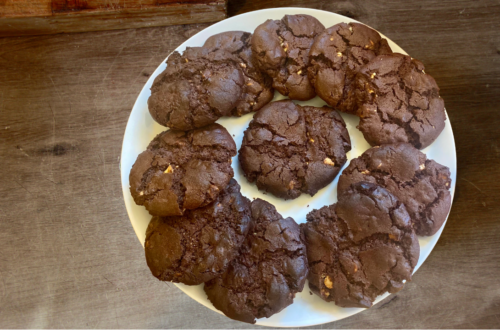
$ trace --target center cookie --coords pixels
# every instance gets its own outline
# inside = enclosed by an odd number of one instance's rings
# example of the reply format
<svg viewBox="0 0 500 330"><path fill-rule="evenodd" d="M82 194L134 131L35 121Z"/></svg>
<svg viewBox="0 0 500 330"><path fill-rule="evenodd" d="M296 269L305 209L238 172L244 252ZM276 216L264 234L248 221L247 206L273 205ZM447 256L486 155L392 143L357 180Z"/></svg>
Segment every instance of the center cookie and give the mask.
<svg viewBox="0 0 500 330"><path fill-rule="evenodd" d="M307 68L309 61L309 52L316 36L326 28L315 18L310 15L286 15L280 20L268 20L256 28L252 40L252 48L257 66L273 78L273 87L281 93L291 99L302 100L308 100L312 98L316 95L312 86L307 76Z"/></svg>
<svg viewBox="0 0 500 330"><path fill-rule="evenodd" d="M307 223L301 225L305 237L310 268L308 277L310 289L326 301L334 301L337 306L370 308L376 297L386 292L394 293L402 289L406 281L411 280L413 271L418 262L420 250L418 240L413 230L409 216L404 205L385 189L374 184L361 182L353 185L339 196L338 203L310 212L307 216Z"/></svg>
<svg viewBox="0 0 500 330"><path fill-rule="evenodd" d="M327 107L320 108L307 106L303 107L295 104L291 101L280 101L270 103L257 112L245 132L239 155L240 164L246 178L251 182L256 182L258 188L269 192L284 199L295 199L303 192L313 196L320 189L332 182L346 161L346 154L351 148L350 138L344 122L339 113Z"/></svg>
<svg viewBox="0 0 500 330"><path fill-rule="evenodd" d="M237 57L222 49L215 50L201 47L188 47L181 56L178 52L172 53L167 60L167 68L155 79L151 89L151 96L148 100L149 111L154 120L160 124L171 128L184 131L202 127L213 123L222 116L229 116L239 101L244 88L244 76L240 69L240 62Z"/></svg>
<svg viewBox="0 0 500 330"><path fill-rule="evenodd" d="M165 131L156 136L145 151L139 155L130 172L130 190L136 204L145 206L148 211L153 215L165 216L180 215L187 209L193 209L204 206L213 201L226 186L234 174L231 164L231 157L236 156L236 144L225 128L218 124L213 124L206 127L188 132L172 130Z"/></svg>
<svg viewBox="0 0 500 330"><path fill-rule="evenodd" d="M232 319L250 323L255 323L256 318L268 317L279 312L292 303L296 293L302 291L307 277L308 269L304 239L297 224L292 218L283 218L272 205L265 201L258 199L251 203L253 226L240 251L240 255L232 262L225 273L206 283L204 289L214 306Z"/></svg>
<svg viewBox="0 0 500 330"><path fill-rule="evenodd" d="M251 226L250 201L240 194L240 187L233 178L227 187L215 201L204 207L187 211L183 216L163 217L153 217L147 229L146 235L145 248L146 261L153 275L163 281L179 282L189 285L196 285L207 281L223 273L229 264L236 256Z"/></svg>
<svg viewBox="0 0 500 330"><path fill-rule="evenodd" d="M240 116L258 110L271 101L274 96L274 91L272 87L272 81L270 77L259 70L255 67L251 47L251 33L239 31L230 31L214 35L207 39L203 47L226 50L236 56L241 60L239 64L245 79L244 90L240 99L236 106L231 112L233 116Z"/></svg>
<svg viewBox="0 0 500 330"><path fill-rule="evenodd" d="M341 23L328 28L318 36L311 48L310 57L310 65L308 71L309 78L317 94L329 105L341 111L355 114L358 106L354 101L354 79L360 67L378 55L392 53L386 39L382 39L378 32L362 24L354 23Z"/></svg>

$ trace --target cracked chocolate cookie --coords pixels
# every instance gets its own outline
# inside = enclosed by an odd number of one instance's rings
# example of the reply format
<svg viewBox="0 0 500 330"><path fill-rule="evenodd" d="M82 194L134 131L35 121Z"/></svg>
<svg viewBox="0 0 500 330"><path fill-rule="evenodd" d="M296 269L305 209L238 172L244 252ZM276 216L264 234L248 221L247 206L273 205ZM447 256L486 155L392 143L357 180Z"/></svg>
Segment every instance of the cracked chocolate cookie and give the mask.
<svg viewBox="0 0 500 330"><path fill-rule="evenodd" d="M378 32L362 24L354 23L339 23L323 31L316 39L311 48L308 72L309 79L317 94L321 98L329 105L341 111L356 114L357 105L354 99L354 79L360 67L378 55L392 53L386 39L381 38Z"/></svg>
<svg viewBox="0 0 500 330"><path fill-rule="evenodd" d="M212 36L205 42L204 47L215 49L222 49L227 51L238 57L240 61L239 65L244 77L244 88L240 99L230 113L234 116L241 116L248 113L253 112L258 110L271 101L274 96L274 91L272 87L272 81L270 77L256 68L252 57L251 42L251 33L240 31L230 31L217 34Z"/></svg>
<svg viewBox="0 0 500 330"><path fill-rule="evenodd" d="M361 182L353 185L339 196L338 203L310 212L307 216L307 223L300 225L305 236L308 260L310 268L308 277L310 289L326 301L334 301L336 305L343 307L357 307L366 308L371 307L377 296L387 292L393 293L402 289L405 282L411 280L413 271L418 261L420 250L418 241L411 224L410 218L403 204L394 196L385 189L374 184Z"/></svg>
<svg viewBox="0 0 500 330"><path fill-rule="evenodd" d="M437 138L444 128L446 118L443 99L439 95L439 88L433 78L424 71L424 65L419 61L401 54L392 54L388 55L380 55L361 68L356 78L356 98L359 105L358 114L361 118L358 128L363 134L365 138L371 146L401 142L408 142L418 149L422 149L428 146Z"/></svg>
<svg viewBox="0 0 500 330"><path fill-rule="evenodd" d="M227 185L234 174L231 164L231 157L236 156L236 146L232 138L225 128L218 124L212 124L203 128L185 132L186 131L169 130L157 135L148 146L147 150L140 154L132 168L129 177L131 194L136 204L145 206L148 211L153 215L165 216L182 215L185 209L193 209L204 206L216 199L218 195Z"/></svg>
<svg viewBox="0 0 500 330"><path fill-rule="evenodd" d="M215 201L206 206L185 212L183 216L159 217L153 217L147 229L145 244L146 261L153 275L163 281L179 282L189 285L195 285L203 283L223 273L234 258L238 255L238 251L251 227L251 218L250 201L240 194L240 185L232 178L230 183L220 194Z"/></svg>
<svg viewBox="0 0 500 330"><path fill-rule="evenodd" d="M315 18L310 15L286 15L280 20L268 20L256 28L252 37L252 49L257 66L272 77L273 81L273 87L281 93L291 99L302 100L308 100L312 98L316 95L312 86L307 76L307 68L309 61L309 52L316 36L324 30L324 26Z"/></svg>
<svg viewBox="0 0 500 330"><path fill-rule="evenodd" d="M301 292L304 286L308 271L308 266L304 239L299 226L292 218L284 219L276 210L274 206L265 201L258 199L251 204L253 226L241 248L239 256L232 261L225 273L206 283L204 289L213 305L227 316L233 319L249 323L255 323L256 318L268 317L279 312L292 303L296 293Z"/></svg>
<svg viewBox="0 0 500 330"><path fill-rule="evenodd" d="M178 52L172 53L167 60L167 68L155 80L151 88L151 95L148 101L149 112L155 121L164 126L184 131L202 127L213 123L222 116L229 116L239 101L243 91L245 81L244 76L240 69L240 61L237 57L222 49L216 50L200 47L188 47L181 56Z"/></svg>
<svg viewBox="0 0 500 330"><path fill-rule="evenodd" d="M421 152L409 144L402 143L391 145L385 145L368 149L359 157L352 160L349 165L342 173L339 179L338 188L339 194L349 189L350 185L357 182L364 181L375 183L385 188L404 204L412 220L417 235L427 236L434 235L441 227L446 219L451 206L451 195L449 191L451 183L450 172L448 168L429 159Z"/></svg>
<svg viewBox="0 0 500 330"><path fill-rule="evenodd" d="M312 196L320 189L332 182L346 161L346 153L351 149L350 138L344 122L339 113L328 107L321 108L297 105L290 101L279 101L270 103L257 112L244 134L243 142L238 155L240 164L245 176L249 182L256 182L258 188L285 199L295 199L302 193L306 193Z"/></svg>

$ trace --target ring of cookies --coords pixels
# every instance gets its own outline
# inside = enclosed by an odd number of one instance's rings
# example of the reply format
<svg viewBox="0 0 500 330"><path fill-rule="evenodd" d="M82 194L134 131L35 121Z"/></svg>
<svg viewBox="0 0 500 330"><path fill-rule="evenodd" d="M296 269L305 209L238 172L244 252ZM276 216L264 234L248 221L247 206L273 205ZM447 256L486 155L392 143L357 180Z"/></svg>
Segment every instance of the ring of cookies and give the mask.
<svg viewBox="0 0 500 330"><path fill-rule="evenodd" d="M253 34L240 31L224 32L208 38L202 47L189 47L181 54L174 52L167 58L167 68L153 81L148 106L152 119L170 129L158 134L138 157L130 172L130 192L136 204L144 206L152 216L146 234L145 249L146 261L153 275L160 280L193 285L204 284L205 293L216 308L232 319L250 323L279 312L292 303L296 293L302 291L307 278L311 290L322 299L340 306L369 308L379 294L398 292L411 277L419 258L420 249L417 236L433 236L443 225L451 207L450 170L419 151L433 143L445 127L444 101L439 95L439 88L420 61L392 51L388 43L375 30L358 23L342 23L326 28L314 17L307 15L286 15L280 20L268 20L257 27ZM291 217L283 218L272 204L260 199L250 200L242 195L231 164L231 158L237 155L245 178L260 190L286 200L305 194L313 196L339 176L337 203L309 212L306 223L299 225ZM356 158L341 172L351 148L349 133L339 111L360 117L358 128L372 147ZM240 116L254 112L239 150L227 130L215 122L223 116ZM296 105L292 100L309 100L317 95L328 105L317 107ZM272 102L275 90L290 99Z"/></svg>

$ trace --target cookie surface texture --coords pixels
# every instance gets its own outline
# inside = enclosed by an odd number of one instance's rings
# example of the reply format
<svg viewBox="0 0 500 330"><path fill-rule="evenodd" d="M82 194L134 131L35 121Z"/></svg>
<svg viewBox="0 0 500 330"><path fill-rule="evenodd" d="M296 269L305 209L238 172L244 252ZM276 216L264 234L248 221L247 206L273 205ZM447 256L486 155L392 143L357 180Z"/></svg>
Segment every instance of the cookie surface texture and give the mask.
<svg viewBox="0 0 500 330"><path fill-rule="evenodd" d="M292 218L283 218L272 205L265 201L258 199L252 202L252 207L253 228L248 235L241 249L241 253L230 265L226 272L205 284L205 291L214 306L232 319L250 323L255 323L256 318L268 317L279 312L292 303L296 293L302 291L307 277L308 267L305 247L299 227Z"/></svg>
<svg viewBox="0 0 500 330"><path fill-rule="evenodd" d="M363 181L375 183L385 188L403 203L412 219L417 235L426 236L434 235L442 226L451 208L451 195L449 191L451 184L451 177L449 169L433 160L427 159L426 155L409 144L402 143L391 145L383 145L378 148L376 147L367 150L359 157L352 160L347 168L343 171L338 184L338 193L348 190L351 184Z"/></svg>
<svg viewBox="0 0 500 330"><path fill-rule="evenodd" d="M252 37L252 50L258 67L272 77L273 81L273 87L281 93L291 99L302 100L304 101L312 98L316 95L312 86L307 76L307 69L309 62L309 51L317 35L324 30L324 26L314 17L307 15L286 15L280 20L268 20L256 28Z"/></svg>
<svg viewBox="0 0 500 330"><path fill-rule="evenodd" d="M186 211L183 216L163 217L153 217L147 229L146 235L145 248L146 261L153 275L163 281L179 282L189 285L196 285L207 281L223 273L231 262L236 256L251 226L251 218L250 201L240 194L240 187L233 178L227 187L215 201L206 206L193 210Z"/></svg>
<svg viewBox="0 0 500 330"><path fill-rule="evenodd" d="M297 105L290 101L279 101L270 103L257 112L244 134L243 142L238 155L240 164L245 176L249 182L256 182L257 188L271 193L280 198L289 199L297 198L302 193L306 193L312 196L320 189L331 183L347 160L346 154L351 148L350 139L344 122L339 113L328 107L321 108Z"/></svg>
<svg viewBox="0 0 500 330"><path fill-rule="evenodd" d="M216 199L218 195L227 185L234 174L231 164L231 157L236 156L236 144L225 128L218 124L213 124L203 128L185 132L184 131L168 130L156 136L145 151L139 155L131 170L129 178L130 184L130 190L136 204L145 206L148 211L153 215L165 216L182 215L185 209L193 209L204 206Z"/></svg>
<svg viewBox="0 0 500 330"><path fill-rule="evenodd" d="M308 71L310 81L319 97L336 109L348 113L356 114L357 106L354 97L354 79L360 67L378 55L392 53L386 39L381 38L378 32L362 24L356 23L339 23L323 31L317 38L311 48L310 59L310 65Z"/></svg>
<svg viewBox="0 0 500 330"><path fill-rule="evenodd" d="M274 91L272 87L272 79L266 74L257 69L252 58L251 41L251 33L240 31L229 31L210 36L203 46L214 49L222 49L227 51L238 57L240 61L239 65L244 77L244 82L243 91L239 101L231 112L231 116L241 116L248 113L253 112L258 110L271 101L274 96Z"/></svg>
<svg viewBox="0 0 500 330"><path fill-rule="evenodd" d="M387 292L393 293L401 290L405 282L411 279L412 273L418 261L420 251L418 240L411 225L410 218L403 204L395 197L383 188L363 181L352 186L339 197L338 203L310 212L307 216L307 223L301 225L306 241L310 269L308 277L310 289L324 300L342 307L371 307L377 296Z"/></svg>
<svg viewBox="0 0 500 330"><path fill-rule="evenodd" d="M358 114L361 118L358 128L371 146L401 142L410 143L418 149L422 149L430 145L444 129L446 118L443 99L439 95L439 88L434 79L424 71L425 67L421 62L408 56L399 54L392 54L388 55L380 55L361 68L356 78L356 101L359 105Z"/></svg>
<svg viewBox="0 0 500 330"><path fill-rule="evenodd" d="M149 112L155 121L164 126L179 130L189 130L202 127L213 123L222 116L229 116L241 98L244 84L244 76L240 69L238 58L230 53L222 49L216 50L200 47L188 47L181 56L178 52L172 53L167 60L167 68L155 79L151 89L151 95L148 101Z"/></svg>

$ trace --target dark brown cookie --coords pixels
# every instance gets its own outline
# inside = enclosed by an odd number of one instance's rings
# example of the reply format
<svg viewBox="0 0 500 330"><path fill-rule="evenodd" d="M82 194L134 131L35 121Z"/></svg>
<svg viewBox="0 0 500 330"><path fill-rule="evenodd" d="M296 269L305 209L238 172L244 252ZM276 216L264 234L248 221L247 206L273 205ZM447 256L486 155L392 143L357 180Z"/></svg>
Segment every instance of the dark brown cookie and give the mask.
<svg viewBox="0 0 500 330"><path fill-rule="evenodd" d="M307 216L307 223L301 225L306 241L307 252L310 269L308 277L310 289L326 301L334 301L337 306L370 308L377 296L387 292L393 293L401 290L405 282L411 280L413 271L418 261L420 250L418 241L411 224L410 218L403 204L385 189L370 183L356 183L339 196L338 203L310 212Z"/></svg>
<svg viewBox="0 0 500 330"><path fill-rule="evenodd" d="M242 246L239 256L233 260L225 273L206 283L204 289L214 306L232 319L250 323L255 323L256 318L268 317L279 312L292 303L296 293L301 292L304 286L308 271L308 266L303 236L299 227L292 218L284 219L276 210L274 206L265 201L258 199L253 202L251 207L252 211L253 227Z"/></svg>
<svg viewBox="0 0 500 330"><path fill-rule="evenodd" d="M295 199L303 192L312 195L333 181L346 161L346 154L351 148L349 135L344 122L338 112L326 107L319 108L307 106L303 107L295 104L291 101L280 101L270 103L257 112L244 134L242 145L239 151L239 161L245 176L250 182L256 182L258 188L269 192L284 199Z"/></svg>
<svg viewBox="0 0 500 330"><path fill-rule="evenodd" d="M451 183L450 172L448 168L429 159L421 152L409 144L400 143L392 145L385 145L368 149L359 157L352 160L347 168L343 171L338 184L338 193L348 190L351 184L362 181L375 183L385 188L403 203L412 219L417 235L427 236L435 234L445 221L451 206L451 196L449 191Z"/></svg>
<svg viewBox="0 0 500 330"><path fill-rule="evenodd" d="M419 149L427 147L437 138L444 128L446 118L443 99L439 95L439 88L433 78L424 72L424 65L419 61L397 53L388 55L380 55L361 68L356 78L356 101L359 105L358 114L361 118L358 128L371 146L401 142L407 142Z"/></svg>
<svg viewBox="0 0 500 330"><path fill-rule="evenodd" d="M312 86L307 76L307 68L309 61L309 54L310 48L314 41L315 37L325 29L323 25L315 18L310 15L286 15L280 20L268 20L256 28L252 37L252 49L258 67L273 78L273 87L281 93L291 99L302 100L308 100L312 98L316 95Z"/></svg>
<svg viewBox="0 0 500 330"><path fill-rule="evenodd" d="M150 214L162 216L182 215L185 209L193 209L204 206L216 199L217 195L225 188L234 174L231 164L231 157L236 156L236 146L232 138L225 128L218 124L212 124L203 128L185 132L183 131L169 130L159 134L149 145L146 151L140 154L130 172L130 190L135 202L139 205L144 205Z"/></svg>
<svg viewBox="0 0 500 330"><path fill-rule="evenodd" d="M167 68L155 80L151 88L151 95L148 101L149 111L154 120L160 124L177 130L189 130L202 127L213 123L222 116L229 116L241 98L245 81L244 76L240 69L240 60L235 56L224 50L216 50L200 47L191 48L187 47L182 56L177 52L172 53L167 60Z"/></svg>
<svg viewBox="0 0 500 330"><path fill-rule="evenodd" d="M381 38L378 32L362 24L354 23L339 23L323 31L316 39L311 48L310 57L310 65L308 69L308 76L318 96L331 106L341 111L356 114L357 105L353 97L354 88L353 83L356 74L361 66L367 63L376 56L380 54L388 54L392 52L386 40Z"/></svg>
<svg viewBox="0 0 500 330"><path fill-rule="evenodd" d="M274 91L272 87L272 81L270 77L256 68L252 57L251 42L251 33L240 31L230 31L214 35L207 39L203 47L226 50L236 56L240 59L240 67L245 79L244 88L240 100L231 112L232 116L240 116L258 110L271 101L274 96Z"/></svg>
<svg viewBox="0 0 500 330"><path fill-rule="evenodd" d="M146 261L153 275L163 281L179 282L189 285L196 285L207 281L223 273L231 262L236 256L251 226L250 200L240 194L240 187L233 178L229 184L220 194L216 200L208 205L194 210L187 210L183 216L161 217L153 217L147 229L145 244Z"/></svg>

